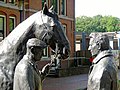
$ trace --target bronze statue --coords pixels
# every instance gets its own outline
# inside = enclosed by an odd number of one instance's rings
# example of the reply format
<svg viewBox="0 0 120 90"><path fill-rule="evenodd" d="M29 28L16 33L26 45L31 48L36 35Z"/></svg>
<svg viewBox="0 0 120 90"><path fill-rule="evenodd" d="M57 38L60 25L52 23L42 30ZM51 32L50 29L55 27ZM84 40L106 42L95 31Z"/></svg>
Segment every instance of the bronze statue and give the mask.
<svg viewBox="0 0 120 90"><path fill-rule="evenodd" d="M42 82L43 80L49 72L49 69L52 63L49 63L43 67L42 71L41 71L36 67L36 63L35 62L40 60L42 56L43 50L43 49L47 47L46 43L45 43L42 41L38 39L34 38L30 39L29 39L27 43L27 51L26 53L17 65L15 69L14 80L14 86L13 90L42 90Z"/></svg>
<svg viewBox="0 0 120 90"><path fill-rule="evenodd" d="M47 44L47 45L51 47L52 51L56 54L60 54L61 58L65 59L65 58L69 57L70 51L70 45L68 40L65 34L64 33L64 29L58 18L58 15L51 9L53 8L48 9L45 3L43 10L40 11L32 15L24 21L17 26L0 44L0 90L13 90L13 83L14 71L16 66L18 62L22 59L26 52L26 45L27 41L31 38L36 38L41 40ZM56 48L57 45L57 50Z"/></svg>
<svg viewBox="0 0 120 90"><path fill-rule="evenodd" d="M109 39L107 35L102 33L94 33L90 34L90 39L89 46L88 50L90 50L92 55L93 56L95 57L92 63L92 66L90 68L88 80L87 90L118 90L117 87L118 87L117 84L117 67L115 63L113 55L110 49L109 43Z"/></svg>

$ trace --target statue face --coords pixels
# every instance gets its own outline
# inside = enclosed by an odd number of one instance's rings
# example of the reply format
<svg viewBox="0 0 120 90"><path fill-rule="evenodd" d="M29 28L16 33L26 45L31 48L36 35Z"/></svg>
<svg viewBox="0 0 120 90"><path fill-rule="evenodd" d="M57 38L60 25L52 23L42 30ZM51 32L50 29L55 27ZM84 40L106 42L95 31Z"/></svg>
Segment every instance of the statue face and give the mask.
<svg viewBox="0 0 120 90"><path fill-rule="evenodd" d="M41 59L43 53L43 49L36 47L34 49L34 58L37 62L38 61Z"/></svg>
<svg viewBox="0 0 120 90"><path fill-rule="evenodd" d="M95 42L95 38L90 38L89 46L88 51L89 49L93 57L94 56L98 54L100 50L98 49L100 48L98 44Z"/></svg>

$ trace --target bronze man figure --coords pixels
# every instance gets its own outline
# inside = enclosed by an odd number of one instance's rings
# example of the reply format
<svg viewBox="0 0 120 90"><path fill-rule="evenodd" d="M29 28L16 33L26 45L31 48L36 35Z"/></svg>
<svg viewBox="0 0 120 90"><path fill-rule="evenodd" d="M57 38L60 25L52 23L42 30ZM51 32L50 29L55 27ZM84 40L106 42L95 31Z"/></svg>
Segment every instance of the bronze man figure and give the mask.
<svg viewBox="0 0 120 90"><path fill-rule="evenodd" d="M117 67L115 63L113 55L110 49L109 43L109 39L107 35L102 33L94 33L90 34L90 39L88 51L89 49L93 57L94 55L95 57L94 59L91 67L89 73L88 81L87 90L118 90L117 87Z"/></svg>
<svg viewBox="0 0 120 90"><path fill-rule="evenodd" d="M42 53L43 49L47 47L47 45L42 41L38 39L34 38L30 39L29 39L27 43L27 52L22 59L17 65L15 70L14 79L14 85L13 89L16 90L42 90L42 82L45 77L48 73L49 72L49 68L51 65L52 64L48 64L43 67L42 71L38 70L38 68L36 66L35 62L40 60L42 56Z"/></svg>

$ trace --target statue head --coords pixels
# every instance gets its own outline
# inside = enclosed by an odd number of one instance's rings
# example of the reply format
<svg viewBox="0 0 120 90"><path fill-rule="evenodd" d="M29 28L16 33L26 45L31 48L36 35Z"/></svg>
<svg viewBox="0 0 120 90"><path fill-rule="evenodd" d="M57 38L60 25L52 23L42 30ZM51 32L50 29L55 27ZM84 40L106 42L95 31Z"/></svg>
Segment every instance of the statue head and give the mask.
<svg viewBox="0 0 120 90"><path fill-rule="evenodd" d="M102 51L111 49L110 48L109 43L109 39L107 35L103 33L92 33L88 36L90 36L90 39L88 51L89 49L93 57L94 56L98 55L101 51Z"/></svg>
<svg viewBox="0 0 120 90"><path fill-rule="evenodd" d="M36 38L31 38L33 39L29 39L27 43L27 53L29 56L27 57L32 57L32 59L34 59L36 61L40 60L42 56L43 52L43 49L47 47L46 43L41 40L40 40Z"/></svg>

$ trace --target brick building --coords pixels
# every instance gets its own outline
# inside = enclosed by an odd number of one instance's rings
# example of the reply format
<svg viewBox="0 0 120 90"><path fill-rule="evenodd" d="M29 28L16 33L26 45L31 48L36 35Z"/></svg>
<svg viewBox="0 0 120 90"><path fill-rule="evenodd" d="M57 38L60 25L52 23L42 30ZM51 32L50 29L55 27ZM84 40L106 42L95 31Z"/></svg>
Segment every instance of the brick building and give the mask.
<svg viewBox="0 0 120 90"><path fill-rule="evenodd" d="M54 7L54 9L57 13L59 17L61 22L63 25L65 29L65 32L70 42L71 50L71 57L73 56L74 50L74 39L75 41L74 37L75 23L75 0L4 0L0 0L0 40L4 39L18 24L34 13L42 9L43 6L45 1L46 1L47 4L49 8L53 5ZM50 56L48 52L49 52L49 48L45 50L44 51L44 55L43 62L41 63L47 63L45 62L50 60L49 59ZM63 60L63 62L67 62L67 60ZM63 63L63 67L65 67L64 65ZM45 64L41 64L43 65Z"/></svg>

